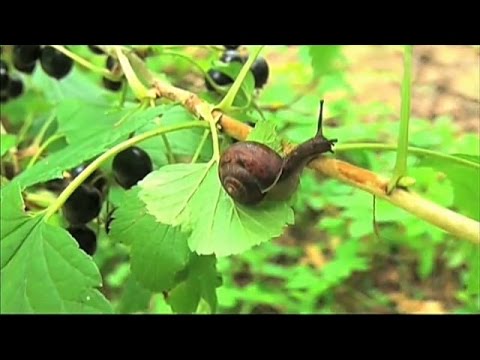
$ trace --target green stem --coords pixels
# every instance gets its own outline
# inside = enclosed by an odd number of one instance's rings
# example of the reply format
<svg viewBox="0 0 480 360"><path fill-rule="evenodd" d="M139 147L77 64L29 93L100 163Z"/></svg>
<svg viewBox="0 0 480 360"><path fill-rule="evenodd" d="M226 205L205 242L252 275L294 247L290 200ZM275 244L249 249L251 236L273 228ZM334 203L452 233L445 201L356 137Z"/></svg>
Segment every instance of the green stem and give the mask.
<svg viewBox="0 0 480 360"><path fill-rule="evenodd" d="M216 107L224 112L228 112L231 108L231 107L240 88L253 63L256 59L263 48L263 45L256 48L248 58L246 62L243 66L240 72L236 78L233 84L229 89L227 93L220 103Z"/></svg>
<svg viewBox="0 0 480 360"><path fill-rule="evenodd" d="M467 166L477 169L480 169L480 164L461 158L439 152L434 151L420 148L416 147L408 147L407 150L409 153L421 155L425 155L434 157L446 160ZM394 151L398 149L396 145L383 144L377 143L351 143L349 144L342 144L335 146L335 152L344 152L362 150L381 150Z"/></svg>
<svg viewBox="0 0 480 360"><path fill-rule="evenodd" d="M119 48L115 48L117 57L119 61L126 78L136 97L141 100L148 97L148 91L146 87L141 83L132 67L128 58L123 53Z"/></svg>
<svg viewBox="0 0 480 360"><path fill-rule="evenodd" d="M196 162L198 159L204 146L209 134L209 130L207 129L206 129L203 134L200 142L192 158L191 163L196 163Z"/></svg>
<svg viewBox="0 0 480 360"><path fill-rule="evenodd" d="M74 53L67 49L63 46L59 45L51 45L52 47L61 52L73 60L80 65L81 65L86 68L102 75L110 79L111 80L115 80L116 78L111 74L109 70L105 68L99 67L93 64Z"/></svg>
<svg viewBox="0 0 480 360"><path fill-rule="evenodd" d="M215 121L207 121L209 122L213 145L213 157L218 163L220 159L220 150L218 138L218 134Z"/></svg>
<svg viewBox="0 0 480 360"><path fill-rule="evenodd" d="M144 61L140 58L134 52L130 52L125 54L131 65L135 73L139 76L140 80L142 80L150 86L153 82L154 81L154 77L146 66Z"/></svg>
<svg viewBox="0 0 480 360"><path fill-rule="evenodd" d="M55 141L65 136L64 134L55 134L45 141L40 147L33 157L32 157L27 166L26 169L28 169L33 166L40 156L49 145Z"/></svg>
<svg viewBox="0 0 480 360"><path fill-rule="evenodd" d="M122 108L123 108L124 104L125 104L127 92L128 91L128 87L123 81L123 87L121 91L119 102L119 107Z"/></svg>
<svg viewBox="0 0 480 360"><path fill-rule="evenodd" d="M258 112L261 117L263 121L267 121L259 105L254 101L252 101L252 105L254 109Z"/></svg>
<svg viewBox="0 0 480 360"><path fill-rule="evenodd" d="M48 193L49 194L43 193L45 194L39 193L25 193L25 201L37 205L42 208L47 208L53 204L55 202L56 198L52 194Z"/></svg>
<svg viewBox="0 0 480 360"><path fill-rule="evenodd" d="M130 117L132 116L139 111L143 110L148 107L148 104L145 102L140 104L137 107L133 108L129 111L118 121L114 124L114 127L118 127L120 125Z"/></svg>
<svg viewBox="0 0 480 360"><path fill-rule="evenodd" d="M83 172L78 176L64 189L55 202L47 210L45 216L46 220L60 209L74 191L98 168L102 165L102 163L124 150L140 142L165 133L172 132L195 127L208 127L207 123L200 121L191 121L178 125L154 129L131 138L115 146L104 153L87 166Z"/></svg>
<svg viewBox="0 0 480 360"><path fill-rule="evenodd" d="M401 96L401 104L400 127L396 162L393 175L387 187L387 193L391 193L397 184L400 178L407 174L407 163L408 141L409 122L411 102L411 85L412 59L413 47L411 45L405 46L404 55L404 75L402 83Z"/></svg>
<svg viewBox="0 0 480 360"><path fill-rule="evenodd" d="M161 136L167 151L168 162L171 164L173 164L176 162L170 145L168 140L165 134L162 134Z"/></svg>
<svg viewBox="0 0 480 360"><path fill-rule="evenodd" d="M29 113L24 123L20 129L17 138L17 144L20 144L24 139L28 131L33 123L34 117L33 118L33 113Z"/></svg>
<svg viewBox="0 0 480 360"><path fill-rule="evenodd" d="M42 126L37 136L35 137L34 144L39 145L43 140L43 138L49 127L56 117L56 113L54 111L52 114L46 121Z"/></svg>

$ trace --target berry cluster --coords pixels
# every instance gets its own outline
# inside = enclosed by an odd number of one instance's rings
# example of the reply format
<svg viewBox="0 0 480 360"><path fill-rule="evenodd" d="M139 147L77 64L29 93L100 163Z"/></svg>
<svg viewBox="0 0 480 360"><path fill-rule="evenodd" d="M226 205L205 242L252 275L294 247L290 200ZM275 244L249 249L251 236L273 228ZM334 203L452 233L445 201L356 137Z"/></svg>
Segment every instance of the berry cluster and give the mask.
<svg viewBox="0 0 480 360"><path fill-rule="evenodd" d="M95 253L97 246L97 234L86 225L99 215L108 190L108 182L106 177L100 170L96 170L76 190L72 193L63 206L62 211L65 218L70 225L67 230L77 241L81 249L91 256ZM83 172L87 165L83 164L71 170L65 178L61 179L52 180L46 183L47 189L56 192L62 191L69 183Z"/></svg>
<svg viewBox="0 0 480 360"><path fill-rule="evenodd" d="M23 93L24 87L23 82L20 78L15 76L11 76L8 64L4 61L0 59L0 103L5 103L10 99L14 99L18 97Z"/></svg>
<svg viewBox="0 0 480 360"><path fill-rule="evenodd" d="M118 91L122 88L123 80L123 76L118 80L112 80L104 76L102 79L103 86L107 89L113 91ZM121 69L118 62L115 58L110 55L108 55L106 59L105 66L111 73L116 75L120 75ZM88 45L88 47L94 54L99 55L106 55L104 51L100 47L96 45Z"/></svg>
<svg viewBox="0 0 480 360"><path fill-rule="evenodd" d="M108 191L108 180L104 173L100 170L96 170L72 193L64 204L62 210L64 217L69 224L67 230L77 241L81 249L91 256L95 253L97 246L97 236L94 231L89 228L87 224L99 216ZM129 189L135 185L153 170L153 164L148 154L143 150L137 147L131 147L116 155L113 160L112 167L113 176L118 184L125 189ZM69 171L65 178L52 180L45 184L46 188L54 192L58 193L65 189L68 184L85 170L87 164L83 164ZM112 220L112 214L109 214L105 226L107 232L109 231L109 227Z"/></svg>
<svg viewBox="0 0 480 360"><path fill-rule="evenodd" d="M28 75L32 74L36 66L38 60L42 69L47 75L58 80L62 79L69 74L73 67L73 60L58 50L51 46L31 45L13 45L11 49L10 64L4 59L0 59L0 102L4 103L11 99L19 97L24 91L24 84L19 76L10 73L14 71Z"/></svg>
<svg viewBox="0 0 480 360"><path fill-rule="evenodd" d="M258 57L252 65L251 69L255 82L255 88L260 89L266 84L269 76L269 67L267 61L262 57ZM226 49L219 61L229 64L227 63L237 62L243 64L247 61L247 56L241 54L238 50L239 46L237 45L223 45ZM218 70L211 69L207 72L217 86L222 86L228 85L234 82L232 78ZM212 84L205 78L205 83L208 90L213 91L215 90Z"/></svg>
<svg viewBox="0 0 480 360"><path fill-rule="evenodd" d="M12 58L13 66L19 71L27 74L31 74L35 68L38 60L42 69L47 75L58 80L62 79L68 75L74 66L73 60L58 50L51 46L29 45L13 45Z"/></svg>

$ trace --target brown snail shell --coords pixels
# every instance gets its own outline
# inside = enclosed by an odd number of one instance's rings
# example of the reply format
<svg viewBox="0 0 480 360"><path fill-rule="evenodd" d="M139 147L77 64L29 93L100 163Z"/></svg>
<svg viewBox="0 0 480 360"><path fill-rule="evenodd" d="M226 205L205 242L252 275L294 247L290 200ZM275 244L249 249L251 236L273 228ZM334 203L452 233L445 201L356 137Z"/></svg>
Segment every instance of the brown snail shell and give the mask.
<svg viewBox="0 0 480 360"><path fill-rule="evenodd" d="M233 199L239 203L247 205L257 204L264 198L266 194L277 182L281 175L284 162L283 158L272 149L265 145L254 141L246 141L236 143L231 146L222 154L219 165L219 175L221 183L225 190Z"/></svg>

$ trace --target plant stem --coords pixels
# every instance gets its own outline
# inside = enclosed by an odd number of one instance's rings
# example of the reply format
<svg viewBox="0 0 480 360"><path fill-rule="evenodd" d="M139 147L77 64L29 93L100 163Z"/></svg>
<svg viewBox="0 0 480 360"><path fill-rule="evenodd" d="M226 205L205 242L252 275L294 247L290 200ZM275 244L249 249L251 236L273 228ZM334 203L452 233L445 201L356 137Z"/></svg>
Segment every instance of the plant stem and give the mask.
<svg viewBox="0 0 480 360"><path fill-rule="evenodd" d="M178 125L166 127L161 127L141 134L131 138L115 146L104 153L87 166L83 172L78 176L64 189L55 202L47 210L45 216L46 220L59 210L74 191L98 168L107 160L122 151L140 142L153 137L170 132L196 127L201 127L205 128L209 125L201 121L191 121Z"/></svg>
<svg viewBox="0 0 480 360"><path fill-rule="evenodd" d="M214 121L209 121L210 129L212 137L213 147L213 157L218 163L220 159L220 150L218 138L218 134L216 126L216 121L212 120Z"/></svg>
<svg viewBox="0 0 480 360"><path fill-rule="evenodd" d="M27 169L28 169L34 165L34 164L47 147L52 143L57 140L65 136L64 134L55 134L48 139L43 143L35 154L30 160L26 168Z"/></svg>
<svg viewBox="0 0 480 360"><path fill-rule="evenodd" d="M35 138L33 144L37 146L40 145L43 140L43 138L49 127L56 117L56 113L54 111L50 116L45 122L42 126L38 134Z"/></svg>
<svg viewBox="0 0 480 360"><path fill-rule="evenodd" d="M477 169L480 169L480 164L458 157L431 150L415 147L408 147L407 149L409 153L434 157L446 160ZM360 150L385 150L389 151L394 150L398 150L396 145L383 144L377 143L351 143L349 144L340 144L335 147L335 152L344 152Z"/></svg>
<svg viewBox="0 0 480 360"><path fill-rule="evenodd" d="M148 97L148 91L145 87L140 81L136 75L128 59L119 48L115 48L117 57L120 63L122 70L125 75L127 79L128 83L132 89L136 97L141 100Z"/></svg>
<svg viewBox="0 0 480 360"><path fill-rule="evenodd" d="M396 162L393 176L389 182L387 188L387 192L390 193L396 186L400 178L407 174L407 163L408 141L410 111L411 99L411 85L412 59L413 47L410 45L405 46L404 55L404 74L401 91L401 103L400 126Z"/></svg>
<svg viewBox="0 0 480 360"><path fill-rule="evenodd" d="M223 111L228 111L231 107L240 88L253 63L256 59L263 48L263 46L258 46L252 53L248 58L246 62L243 66L240 72L236 78L233 84L229 89L227 93L220 103L215 107Z"/></svg>
<svg viewBox="0 0 480 360"><path fill-rule="evenodd" d="M125 54L125 55L129 61L131 66L136 74L138 74L140 80L142 80L146 83L150 85L153 81L153 76L147 67L143 60L142 60L134 53L129 52Z"/></svg>
<svg viewBox="0 0 480 360"><path fill-rule="evenodd" d="M99 67L93 64L74 53L69 50L63 46L61 45L51 45L52 47L61 52L79 64L86 68L102 75L110 79L110 80L114 80L117 78L111 74L109 70L105 68Z"/></svg>
<svg viewBox="0 0 480 360"><path fill-rule="evenodd" d="M206 129L203 134L200 142L192 158L191 163L195 163L198 159L200 155L204 145L207 139L209 134L209 130L207 129Z"/></svg>
<svg viewBox="0 0 480 360"><path fill-rule="evenodd" d="M398 207L403 209L415 216L428 222L448 232L454 236L480 244L480 223L468 217L439 205L433 202L423 198L416 193L398 188L388 195L386 189L388 183L386 179L368 170L357 167L346 162L326 157L313 160L308 166L318 172L324 175L354 186L391 203Z"/></svg>
<svg viewBox="0 0 480 360"><path fill-rule="evenodd" d="M25 193L25 201L33 204L37 205L42 208L47 208L52 205L55 201L56 199L52 194L38 193Z"/></svg>
<svg viewBox="0 0 480 360"><path fill-rule="evenodd" d="M173 164L176 162L170 145L168 140L165 134L163 134L161 135L162 141L163 141L167 151L168 162L171 164Z"/></svg>
<svg viewBox="0 0 480 360"><path fill-rule="evenodd" d="M402 189L396 189L389 197L386 193L387 181L378 175L365 169L325 156L312 161L308 166L319 174L332 178L368 192L388 201L418 217L450 233L454 236L471 241L475 243L480 243L480 223L431 202ZM190 113L200 118L205 106L211 105L203 100L193 93L170 85L157 78L153 84L158 97L162 97L175 102L180 102ZM233 138L240 140L245 140L251 132L251 127L241 121L215 109L212 113L216 116L221 116L219 122L222 132ZM296 147L292 144L284 142L283 147L286 154L290 153ZM336 149L341 148L337 144ZM207 117L202 117L207 121Z"/></svg>
<svg viewBox="0 0 480 360"><path fill-rule="evenodd" d="M122 108L123 108L124 104L125 104L127 92L128 91L128 87L123 81L123 87L121 91L119 102L119 107Z"/></svg>
<svg viewBox="0 0 480 360"><path fill-rule="evenodd" d="M17 138L17 144L20 144L24 139L28 131L33 123L33 114L31 113L30 112L27 116L25 121L19 131Z"/></svg>
<svg viewBox="0 0 480 360"><path fill-rule="evenodd" d="M148 107L148 104L146 103L142 103L138 106L133 108L129 111L119 120L114 124L114 127L117 127L125 121L130 117L134 115L137 112L143 110Z"/></svg>
<svg viewBox="0 0 480 360"><path fill-rule="evenodd" d="M261 117L263 121L267 121L264 115L262 110L255 101L252 101L252 107L258 112Z"/></svg>

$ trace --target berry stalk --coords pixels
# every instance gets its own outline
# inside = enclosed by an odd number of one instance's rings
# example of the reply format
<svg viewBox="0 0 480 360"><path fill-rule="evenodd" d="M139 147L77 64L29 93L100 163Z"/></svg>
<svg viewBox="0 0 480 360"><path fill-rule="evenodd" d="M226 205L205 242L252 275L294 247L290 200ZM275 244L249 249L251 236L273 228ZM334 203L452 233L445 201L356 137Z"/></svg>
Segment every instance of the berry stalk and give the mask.
<svg viewBox="0 0 480 360"><path fill-rule="evenodd" d="M200 127L207 128L210 126L206 122L196 121L192 121L183 124L155 129L141 134L131 138L115 146L100 156L87 166L84 171L71 182L62 192L54 203L46 209L45 219L49 218L60 209L74 191L97 169L106 161L122 151L138 143L153 137L167 133L195 127Z"/></svg>

